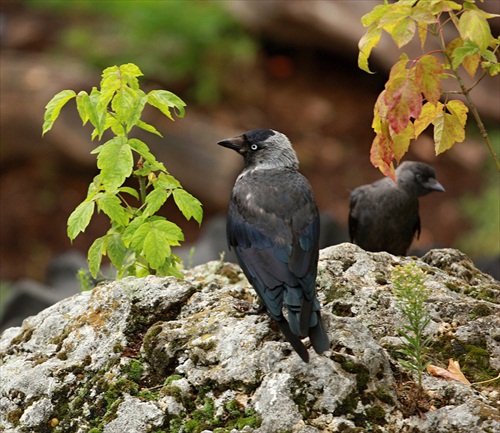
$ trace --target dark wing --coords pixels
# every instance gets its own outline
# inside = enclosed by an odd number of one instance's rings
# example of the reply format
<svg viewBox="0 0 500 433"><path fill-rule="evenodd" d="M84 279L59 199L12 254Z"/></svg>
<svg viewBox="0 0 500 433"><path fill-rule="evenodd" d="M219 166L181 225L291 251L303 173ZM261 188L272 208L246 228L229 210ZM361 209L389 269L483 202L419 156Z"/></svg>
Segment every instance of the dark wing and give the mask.
<svg viewBox="0 0 500 433"><path fill-rule="evenodd" d="M418 205L418 201L417 203L417 208L416 213L417 211L417 217L416 222L414 228L413 235L414 237L415 233L418 240L421 232L421 221L419 213Z"/></svg>
<svg viewBox="0 0 500 433"><path fill-rule="evenodd" d="M357 188L350 193L350 210L348 218L348 223L349 235L351 243L354 243L356 239L357 227L358 223L357 212L356 206L357 206L360 195L362 195L362 188Z"/></svg>
<svg viewBox="0 0 500 433"><path fill-rule="evenodd" d="M315 282L317 269L319 232L319 215L309 183L301 174L292 170L263 170L244 174L237 182L234 188L228 214L227 234L230 248L234 248L241 267L274 319L278 321L283 319L282 310L283 300L291 313L296 313L297 323L290 321L290 327L295 335L308 335L312 312L320 308L315 296Z"/></svg>

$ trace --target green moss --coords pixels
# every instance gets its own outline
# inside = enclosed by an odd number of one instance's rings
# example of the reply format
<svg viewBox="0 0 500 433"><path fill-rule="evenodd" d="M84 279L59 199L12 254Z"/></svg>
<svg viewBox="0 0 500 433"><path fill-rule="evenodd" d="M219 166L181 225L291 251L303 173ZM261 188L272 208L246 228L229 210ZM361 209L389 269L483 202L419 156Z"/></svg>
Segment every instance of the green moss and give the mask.
<svg viewBox="0 0 500 433"><path fill-rule="evenodd" d="M143 400L155 401L158 400L160 393L158 392L154 392L147 390L142 390L137 393L137 397L141 398Z"/></svg>
<svg viewBox="0 0 500 433"><path fill-rule="evenodd" d="M122 368L122 372L127 375L128 379L135 382L139 382L141 378L144 371L144 368L140 360L136 359L132 359L128 365L127 365Z"/></svg>
<svg viewBox="0 0 500 433"><path fill-rule="evenodd" d="M366 389L368 384L371 380L370 374L366 366L362 364L347 360L345 360L341 362L341 366L346 372L352 373L356 375L356 384L358 392L362 392Z"/></svg>
<svg viewBox="0 0 500 433"><path fill-rule="evenodd" d="M165 396L166 395L174 397L177 402L181 403L183 402L183 398L182 391L179 387L172 385L167 385L169 386L164 386L161 390L161 394L162 392Z"/></svg>
<svg viewBox="0 0 500 433"><path fill-rule="evenodd" d="M393 405L394 404L394 400L392 394L389 389L379 386L377 386L375 395L378 399L384 403L391 405Z"/></svg>
<svg viewBox="0 0 500 433"><path fill-rule="evenodd" d="M373 406L366 409L366 411L367 421L374 422L378 424L384 424L386 423L385 416L385 410L380 406Z"/></svg>
<svg viewBox="0 0 500 433"><path fill-rule="evenodd" d="M224 409L221 416L215 416L215 408L214 399L204 396L203 405L186 414L182 418L182 422L178 419L174 419L170 421L170 431L175 432L183 431L186 433L200 433L204 430L211 430L215 433L229 433L235 429L241 430L246 426L253 428L258 428L261 424L261 420L254 411L242 408L238 402L234 400L224 405ZM200 403L200 398L198 398L198 403Z"/></svg>
<svg viewBox="0 0 500 433"><path fill-rule="evenodd" d="M91 428L93 429L90 429L88 433L102 433L100 429L96 428Z"/></svg>
<svg viewBox="0 0 500 433"><path fill-rule="evenodd" d="M172 375L168 377L165 379L164 386L166 386L170 385L173 381L180 380L182 377L178 375Z"/></svg>
<svg viewBox="0 0 500 433"><path fill-rule="evenodd" d="M11 423L12 425L17 426L21 417L23 414L23 410L19 408L20 409L15 409L7 413L6 417L7 421Z"/></svg>
<svg viewBox="0 0 500 433"><path fill-rule="evenodd" d="M490 356L486 348L486 341L478 341L476 345L468 344L461 344L457 342L451 336L444 336L432 344L433 348L432 357L437 361L441 361L437 364L446 367L450 358L457 360L460 364L462 372L472 382L476 382L493 379L498 375L498 372L490 366L489 360Z"/></svg>
<svg viewBox="0 0 500 433"><path fill-rule="evenodd" d="M354 293L354 289L338 282L335 282L326 292L325 302L328 303L340 299L347 299L351 297Z"/></svg>
<svg viewBox="0 0 500 433"><path fill-rule="evenodd" d="M304 419L306 419L310 418L312 411L312 406L313 406L310 401L308 401L307 397L305 392L302 392L298 393L294 393L293 401L295 402L297 406L299 411ZM304 390L305 391L304 387L300 388Z"/></svg>
<svg viewBox="0 0 500 433"><path fill-rule="evenodd" d="M381 272L375 274L375 280L377 284L382 285L387 285L388 283L388 276Z"/></svg>
<svg viewBox="0 0 500 433"><path fill-rule="evenodd" d="M63 360L63 361L68 359L67 353L65 352L60 352L62 353L58 353L56 356L58 359Z"/></svg>
<svg viewBox="0 0 500 433"><path fill-rule="evenodd" d="M145 349L146 350L150 350L152 346L154 346L153 342L156 337L162 332L163 328L163 322L159 322L151 327L149 329L144 337L143 345Z"/></svg>
<svg viewBox="0 0 500 433"><path fill-rule="evenodd" d="M448 289L458 293L464 294L478 300L486 301L498 304L500 302L498 294L498 285L486 284L482 283L478 285L463 284L450 282L446 282L445 285Z"/></svg>
<svg viewBox="0 0 500 433"><path fill-rule="evenodd" d="M359 398L356 394L352 393L350 394L349 394L335 410L333 413L334 416L340 416L350 414L352 414L357 407L359 399Z"/></svg>
<svg viewBox="0 0 500 433"><path fill-rule="evenodd" d="M30 327L26 329L20 334L14 338L13 338L11 342L10 347L26 342L30 340L34 331L34 329Z"/></svg>
<svg viewBox="0 0 500 433"><path fill-rule="evenodd" d="M488 305L480 303L480 304L475 305L472 309L469 314L469 317L472 319L479 317L485 317L490 315L493 314L492 308L488 306Z"/></svg>

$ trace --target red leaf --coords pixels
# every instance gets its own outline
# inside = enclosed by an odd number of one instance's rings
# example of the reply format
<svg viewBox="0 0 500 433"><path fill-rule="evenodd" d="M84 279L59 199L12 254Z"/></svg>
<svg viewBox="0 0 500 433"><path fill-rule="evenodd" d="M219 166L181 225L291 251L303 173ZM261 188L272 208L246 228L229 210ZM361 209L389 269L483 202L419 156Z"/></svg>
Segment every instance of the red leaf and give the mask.
<svg viewBox="0 0 500 433"><path fill-rule="evenodd" d="M406 78L400 77L388 81L386 85L386 90L385 101L388 108L388 118L391 128L397 133L401 132L407 127L410 117L417 118L420 114L422 107L422 96L415 80L407 76Z"/></svg>
<svg viewBox="0 0 500 433"><path fill-rule="evenodd" d="M393 163L394 155L392 148L392 141L387 133L378 133L372 143L372 146L370 152L370 162L376 167L386 176L390 177L396 183ZM387 131L387 127L382 129Z"/></svg>

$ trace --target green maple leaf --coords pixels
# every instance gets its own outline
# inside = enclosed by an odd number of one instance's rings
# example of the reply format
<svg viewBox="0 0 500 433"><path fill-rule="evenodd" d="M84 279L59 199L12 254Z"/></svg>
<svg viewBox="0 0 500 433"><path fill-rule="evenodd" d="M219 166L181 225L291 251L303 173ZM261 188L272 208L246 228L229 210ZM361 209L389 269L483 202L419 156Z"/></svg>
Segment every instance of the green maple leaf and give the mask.
<svg viewBox="0 0 500 433"><path fill-rule="evenodd" d="M114 111L118 122L125 125L128 132L138 122L148 98L142 90L135 90L127 86L122 86L117 92L112 101L112 108Z"/></svg>
<svg viewBox="0 0 500 433"><path fill-rule="evenodd" d="M174 120L169 108L174 108L176 111L176 116L180 118L184 117L185 113L185 107L186 105L183 100L174 94L168 91L162 90L155 90L150 92L147 96L147 102L151 105L157 108L170 119Z"/></svg>
<svg viewBox="0 0 500 433"><path fill-rule="evenodd" d="M166 189L160 188L156 188L147 195L145 201L146 205L147 205L144 211L144 215L150 216L157 212L166 201L170 194Z"/></svg>
<svg viewBox="0 0 500 433"><path fill-rule="evenodd" d="M73 241L80 232L84 232L90 221L95 209L95 205L93 201L84 201L72 212L68 219L67 226L68 224L67 231L68 237Z"/></svg>
<svg viewBox="0 0 500 433"><path fill-rule="evenodd" d="M101 169L101 182L106 185L108 191L113 191L120 187L128 176L133 172L133 157L131 149L126 138L121 135L110 140L100 147L100 151L97 161L98 168ZM95 153L96 149L92 152Z"/></svg>
<svg viewBox="0 0 500 433"><path fill-rule="evenodd" d="M453 50L451 54L452 60L452 67L455 71L465 60L465 59L471 56L478 55L480 51L479 47L473 42L469 40L464 41L466 42L460 41L463 43L456 43L456 47Z"/></svg>
<svg viewBox="0 0 500 433"><path fill-rule="evenodd" d="M110 193L104 193L100 198L96 200L98 206L110 219L112 221L116 222L117 225L123 227L127 225L130 216L128 212L121 206L121 202L119 198L115 195Z"/></svg>
<svg viewBox="0 0 500 433"><path fill-rule="evenodd" d="M88 251L87 258L88 258L89 270L91 274L94 278L98 278L97 277L100 267L105 246L105 236L95 239Z"/></svg>
<svg viewBox="0 0 500 433"><path fill-rule="evenodd" d="M186 219L189 220L192 216L200 225L202 218L203 212L201 203L193 196L189 193L183 189L175 189L173 192L174 199L177 206L181 211Z"/></svg>
<svg viewBox="0 0 500 433"><path fill-rule="evenodd" d="M111 233L106 236L106 253L111 261L115 268L120 269L123 265L126 255L127 249L122 239L122 236L118 233Z"/></svg>
<svg viewBox="0 0 500 433"><path fill-rule="evenodd" d="M76 96L75 92L71 90L63 90L55 95L47 104L45 107L44 122L42 128L42 136L51 129L53 124L58 117L63 106L70 100Z"/></svg>

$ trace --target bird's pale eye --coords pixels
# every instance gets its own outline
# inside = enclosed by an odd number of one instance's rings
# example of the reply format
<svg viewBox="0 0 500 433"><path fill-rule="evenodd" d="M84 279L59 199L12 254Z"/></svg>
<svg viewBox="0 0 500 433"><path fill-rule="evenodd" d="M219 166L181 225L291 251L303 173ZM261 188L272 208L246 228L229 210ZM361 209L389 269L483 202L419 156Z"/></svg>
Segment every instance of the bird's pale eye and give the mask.
<svg viewBox="0 0 500 433"><path fill-rule="evenodd" d="M250 147L252 151L256 151L258 149L258 145L256 144L252 144Z"/></svg>
<svg viewBox="0 0 500 433"><path fill-rule="evenodd" d="M415 177L418 182L422 182L423 180L423 178L421 174L416 174Z"/></svg>

